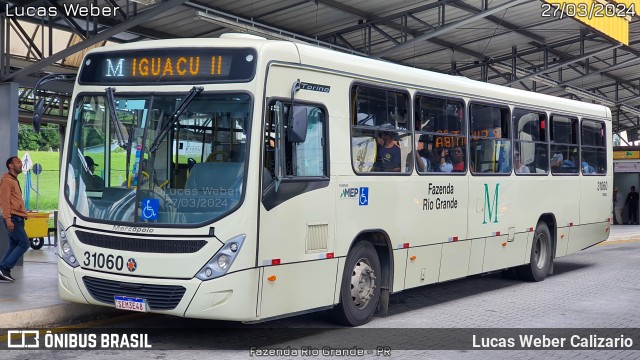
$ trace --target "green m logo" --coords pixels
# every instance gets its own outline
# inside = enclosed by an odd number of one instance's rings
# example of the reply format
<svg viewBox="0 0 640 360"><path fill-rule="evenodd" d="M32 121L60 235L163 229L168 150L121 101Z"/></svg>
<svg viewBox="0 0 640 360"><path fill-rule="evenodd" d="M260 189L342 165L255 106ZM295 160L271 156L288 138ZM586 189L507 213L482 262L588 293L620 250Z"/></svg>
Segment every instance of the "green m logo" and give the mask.
<svg viewBox="0 0 640 360"><path fill-rule="evenodd" d="M484 210L483 215L483 224L487 224L486 218L487 212L489 217L489 222L491 222L495 212L495 219L493 219L493 223L498 223L498 204L499 184L496 184L494 193L493 204L493 212L491 207L492 203L490 196L488 188L488 184L484 184L485 190Z"/></svg>

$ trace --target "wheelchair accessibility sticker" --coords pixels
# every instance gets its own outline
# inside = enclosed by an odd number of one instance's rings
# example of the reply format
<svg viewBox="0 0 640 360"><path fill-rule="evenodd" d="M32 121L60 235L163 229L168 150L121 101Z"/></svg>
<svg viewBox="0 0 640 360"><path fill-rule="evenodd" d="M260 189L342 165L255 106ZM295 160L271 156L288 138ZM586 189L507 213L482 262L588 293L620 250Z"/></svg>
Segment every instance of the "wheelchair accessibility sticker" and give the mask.
<svg viewBox="0 0 640 360"><path fill-rule="evenodd" d="M369 197L368 194L368 187L360 187L359 192L359 206L367 206Z"/></svg>
<svg viewBox="0 0 640 360"><path fill-rule="evenodd" d="M143 220L158 220L159 204L159 199L143 198L142 201L141 211L141 216Z"/></svg>

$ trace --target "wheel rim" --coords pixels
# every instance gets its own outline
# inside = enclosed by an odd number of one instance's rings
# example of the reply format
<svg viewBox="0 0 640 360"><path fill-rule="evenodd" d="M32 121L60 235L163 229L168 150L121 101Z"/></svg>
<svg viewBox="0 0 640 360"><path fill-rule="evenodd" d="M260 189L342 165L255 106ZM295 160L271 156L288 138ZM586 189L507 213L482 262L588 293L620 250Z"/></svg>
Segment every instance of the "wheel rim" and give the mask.
<svg viewBox="0 0 640 360"><path fill-rule="evenodd" d="M38 246L40 243L40 239L38 238L34 238L32 241L34 245L34 246Z"/></svg>
<svg viewBox="0 0 640 360"><path fill-rule="evenodd" d="M369 260L361 257L356 263L352 271L351 284L351 296L353 304L357 309L364 309L370 302L374 293L376 276Z"/></svg>
<svg viewBox="0 0 640 360"><path fill-rule="evenodd" d="M534 261L538 269L542 269L545 267L546 263L548 248L548 242L546 236L541 233L537 234L535 244L534 251L533 256L534 254Z"/></svg>

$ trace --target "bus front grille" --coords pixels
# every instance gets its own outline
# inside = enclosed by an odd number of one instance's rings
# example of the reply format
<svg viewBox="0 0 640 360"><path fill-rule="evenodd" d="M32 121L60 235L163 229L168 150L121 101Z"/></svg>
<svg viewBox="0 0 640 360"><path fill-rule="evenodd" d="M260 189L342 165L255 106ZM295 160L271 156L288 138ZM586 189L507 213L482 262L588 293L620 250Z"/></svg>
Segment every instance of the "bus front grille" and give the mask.
<svg viewBox="0 0 640 360"><path fill-rule="evenodd" d="M204 240L173 240L153 239L133 238L121 236L116 236L94 233L83 231L76 231L75 233L79 241L84 244L104 248L127 251L153 253L194 253L198 251L208 243Z"/></svg>
<svg viewBox="0 0 640 360"><path fill-rule="evenodd" d="M125 296L145 299L148 305L151 310L172 310L179 304L186 290L183 286L163 285L155 285L114 281L86 276L84 276L83 281L90 294L95 300L114 305L114 296Z"/></svg>

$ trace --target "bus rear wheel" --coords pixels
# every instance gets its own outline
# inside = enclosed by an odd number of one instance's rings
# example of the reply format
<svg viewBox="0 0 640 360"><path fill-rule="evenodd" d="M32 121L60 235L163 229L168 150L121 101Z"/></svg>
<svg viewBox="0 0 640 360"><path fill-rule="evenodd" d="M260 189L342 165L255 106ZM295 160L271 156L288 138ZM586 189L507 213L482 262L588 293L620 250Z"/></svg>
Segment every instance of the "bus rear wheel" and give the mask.
<svg viewBox="0 0 640 360"><path fill-rule="evenodd" d="M360 326L370 321L377 307L380 293L380 286L381 266L377 253L372 245L367 242L358 242L350 252L347 258L345 265L340 292L340 302L334 309L334 317L340 323L349 326Z"/></svg>
<svg viewBox="0 0 640 360"><path fill-rule="evenodd" d="M549 272L552 259L552 245L550 232L546 223L541 222L537 225L532 243L530 259L530 263L526 265L520 266L517 270L518 275L521 279L535 282L544 280Z"/></svg>

